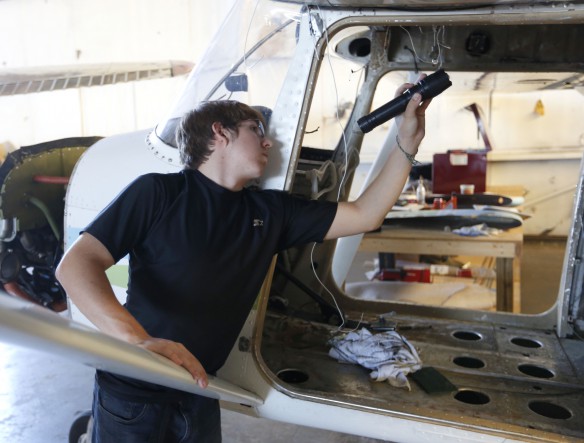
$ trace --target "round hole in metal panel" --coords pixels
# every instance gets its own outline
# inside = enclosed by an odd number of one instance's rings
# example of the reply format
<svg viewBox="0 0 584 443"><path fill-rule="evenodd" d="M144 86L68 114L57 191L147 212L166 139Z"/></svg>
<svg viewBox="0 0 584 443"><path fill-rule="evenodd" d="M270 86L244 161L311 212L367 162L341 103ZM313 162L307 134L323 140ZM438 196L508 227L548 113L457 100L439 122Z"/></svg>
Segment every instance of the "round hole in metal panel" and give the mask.
<svg viewBox="0 0 584 443"><path fill-rule="evenodd" d="M541 378L553 378L555 374L551 371L545 368L539 366L528 364L523 364L518 366L518 370L524 374L534 377Z"/></svg>
<svg viewBox="0 0 584 443"><path fill-rule="evenodd" d="M308 380L309 376L304 372L297 369L289 368L280 370L277 374L278 378L287 383L294 384L302 383Z"/></svg>
<svg viewBox="0 0 584 443"><path fill-rule="evenodd" d="M516 337L511 339L511 343L512 343L518 346L528 348L541 348L543 345L539 342L532 339L524 338L520 337Z"/></svg>
<svg viewBox="0 0 584 443"><path fill-rule="evenodd" d="M369 38L360 37L362 38L357 38L350 42L348 49L350 54L357 57L365 57L370 55L371 51L371 42Z"/></svg>
<svg viewBox="0 0 584 443"><path fill-rule="evenodd" d="M490 398L485 394L477 391L467 390L460 390L453 396L457 400L469 404L482 405L486 404L490 402Z"/></svg>
<svg viewBox="0 0 584 443"><path fill-rule="evenodd" d="M477 341L482 339L481 335L473 331L456 331L451 334L455 337L455 338L466 341Z"/></svg>
<svg viewBox="0 0 584 443"><path fill-rule="evenodd" d="M548 418L566 420L572 417L572 413L568 409L564 407L550 402L544 401L533 401L528 404L529 408L535 413Z"/></svg>
<svg viewBox="0 0 584 443"><path fill-rule="evenodd" d="M485 367L485 363L481 360L477 358L471 357L466 357L463 356L459 357L454 357L453 362L457 365L462 367L476 369Z"/></svg>

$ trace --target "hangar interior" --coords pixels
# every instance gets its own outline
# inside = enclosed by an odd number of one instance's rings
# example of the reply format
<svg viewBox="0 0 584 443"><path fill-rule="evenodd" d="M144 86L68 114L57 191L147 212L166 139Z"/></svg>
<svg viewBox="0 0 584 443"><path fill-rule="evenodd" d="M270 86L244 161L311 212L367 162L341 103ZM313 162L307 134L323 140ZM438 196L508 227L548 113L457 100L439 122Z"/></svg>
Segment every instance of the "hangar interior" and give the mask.
<svg viewBox="0 0 584 443"><path fill-rule="evenodd" d="M331 280L347 293L353 306L389 295L391 303L428 307L467 308L491 313L504 312L529 315L545 313L558 302L584 146L580 112L584 103L582 65L579 45L584 29L581 24L564 33L559 27L525 26L521 31L510 29L497 38L479 26L469 34L468 25L445 27L390 27L393 41L388 50L394 63L380 81L369 84L360 77L363 60L371 58L375 41L388 36L383 30L351 29L336 34L328 46L336 50L315 74L310 107L306 111L302 149L291 191L301 195L334 194L339 186L327 166L343 136L343 126L358 109L354 109L356 83L364 82L360 93L371 95L371 109L379 108L400 84L411 79L412 48L429 57L442 50L453 85L428 110L427 134L401 199L404 207L420 205L427 210L453 210L455 195L460 209L482 206L502 206L514 215L486 225L499 231L472 236L461 233L459 239L441 237L460 227L439 221L441 232L431 236L417 249L402 222L390 221L385 234L407 246L384 251L384 230L367 234L350 263L332 264ZM155 0L145 9L139 1L120 2L31 1L1 0L0 16L14 18L7 21L7 32L19 36L17 44L0 47L5 86L0 95L0 139L4 160L0 169L3 242L1 278L6 293L34 301L66 316L66 298L52 283L50 275L64 233L60 232L67 181L50 181L71 176L83 151L104 137L152 127L167 116L197 59L203 56L211 35L233 2L221 1L206 9L185 0L172 9ZM0 405L0 441L62 442L75 415L90 406L92 370L65 363L54 357L7 347L2 348ZM258 422L225 410L224 441L326 441L371 442L378 440L272 422ZM364 137L350 180L349 198L356 198L367 181L390 124L386 122ZM101 65L127 74L143 67L144 80L107 83ZM101 77L101 86L69 87L71 77L82 78L77 68L97 70L86 78ZM49 72L53 79L51 91L30 92L31 79ZM457 176L455 161L477 162L480 172ZM295 281L283 269L274 281L284 294ZM505 205L472 199L485 191L507 200ZM103 33L103 10L115 22L109 33ZM465 194L460 187L470 182L477 188L474 194ZM293 251L284 258L294 261L307 253ZM446 161L447 172L434 170L439 159ZM494 71L486 74L475 60L480 59ZM438 191L438 179L456 179ZM48 418L56 434L49 437L46 428ZM27 232L14 243L13 232ZM272 297L271 302L277 313L279 299ZM505 41L493 49L490 45L499 38Z"/></svg>

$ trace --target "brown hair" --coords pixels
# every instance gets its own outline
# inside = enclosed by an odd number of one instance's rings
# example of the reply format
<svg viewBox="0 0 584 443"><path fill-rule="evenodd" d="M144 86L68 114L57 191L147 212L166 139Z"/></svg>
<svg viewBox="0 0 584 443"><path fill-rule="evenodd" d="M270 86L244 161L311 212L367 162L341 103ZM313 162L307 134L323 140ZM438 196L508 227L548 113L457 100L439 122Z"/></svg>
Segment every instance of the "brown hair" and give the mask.
<svg viewBox="0 0 584 443"><path fill-rule="evenodd" d="M225 128L238 134L237 126L241 121L260 119L265 125L265 120L260 112L243 103L231 100L214 101L202 102L194 109L186 113L182 118L176 130L176 139L180 154L181 161L187 168L196 169L208 159L212 152L214 135L212 127L213 123L218 122Z"/></svg>

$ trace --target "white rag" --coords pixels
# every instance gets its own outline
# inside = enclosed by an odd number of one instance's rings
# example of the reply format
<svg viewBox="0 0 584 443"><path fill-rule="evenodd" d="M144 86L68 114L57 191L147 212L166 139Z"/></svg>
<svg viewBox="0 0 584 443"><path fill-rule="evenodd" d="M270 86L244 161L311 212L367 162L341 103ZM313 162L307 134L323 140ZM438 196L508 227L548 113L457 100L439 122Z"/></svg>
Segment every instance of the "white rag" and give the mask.
<svg viewBox="0 0 584 443"><path fill-rule="evenodd" d="M401 335L395 331L386 331L375 335L365 328L357 332L352 332L334 337L329 342L330 348L329 355L341 362L358 364L372 370L370 377L376 381L388 381L393 387L405 387L410 391L410 386L406 376L410 373L418 370L422 367L422 363L415 348Z"/></svg>

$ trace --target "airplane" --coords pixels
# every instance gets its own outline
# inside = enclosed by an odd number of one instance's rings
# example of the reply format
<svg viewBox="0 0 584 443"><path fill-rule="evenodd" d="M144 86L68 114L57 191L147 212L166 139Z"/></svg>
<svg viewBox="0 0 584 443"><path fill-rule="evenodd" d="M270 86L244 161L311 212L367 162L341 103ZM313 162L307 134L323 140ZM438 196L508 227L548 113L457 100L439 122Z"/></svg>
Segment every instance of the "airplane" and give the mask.
<svg viewBox="0 0 584 443"><path fill-rule="evenodd" d="M0 271L6 289L24 271L38 282L28 289L51 301L66 301L70 319L15 297L0 297L0 331L3 340L68 357L83 364L221 399L222 406L249 415L396 442L475 441L488 442L563 442L584 440L584 341L582 286L583 169L575 189L564 266L556 303L549 310L537 315L359 299L346 294L347 270L362 238L358 237L290 249L276 258L228 361L204 391L198 388L183 370L162 358L95 331L61 290L51 274L63 248L70 246L81 230L129 181L146 172L174 172L181 169L173 133L180 117L202 100L235 99L261 108L269 119L269 129L275 145L265 175L251 186L280 189L308 198L348 200L360 161L371 146L382 147L365 180L365 186L393 144L395 129L390 120L367 135L358 127L358 119L388 100L396 86L425 72L447 71L453 86L433 100L434 116L461 119L461 133L477 130L466 99L452 98L459 105L451 112L444 106L457 88L473 89L486 109L494 91L562 91L578 95L583 89L584 1L469 1L430 0L346 1L236 1L204 56L198 61L172 111L155 128L109 137L58 140L24 149L6 165L1 206L3 248ZM425 367L437 370L429 375L432 386L447 386L430 394L413 382L409 390L370 381L369 372L357 365L341 364L329 356L329 339L337 333L372 328L385 318L413 344ZM124 301L128 262L124 258L107 273L119 299ZM29 182L25 192L8 189L18 176L19 183ZM326 99L336 102L331 112ZM12 285L14 294L24 288Z"/></svg>

